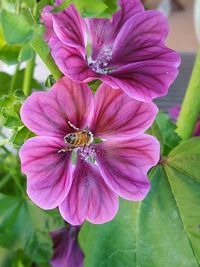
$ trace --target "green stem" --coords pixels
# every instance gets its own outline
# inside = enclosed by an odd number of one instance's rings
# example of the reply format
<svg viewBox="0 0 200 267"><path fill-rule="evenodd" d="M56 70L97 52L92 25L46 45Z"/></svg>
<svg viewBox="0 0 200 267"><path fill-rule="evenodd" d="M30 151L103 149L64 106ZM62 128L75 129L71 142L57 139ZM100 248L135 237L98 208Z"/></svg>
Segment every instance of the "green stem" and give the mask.
<svg viewBox="0 0 200 267"><path fill-rule="evenodd" d="M199 48L197 55L195 63L192 74L185 97L184 98L179 117L177 123L177 132L179 135L183 140L187 139L191 137L197 120L199 115L200 109L200 50Z"/></svg>
<svg viewBox="0 0 200 267"><path fill-rule="evenodd" d="M16 13L19 14L20 12L21 5L19 0L17 0L16 3Z"/></svg>
<svg viewBox="0 0 200 267"><path fill-rule="evenodd" d="M22 186L19 181L17 177L17 174L13 174L15 175L12 175L12 177L15 183L22 194L23 198L24 197L26 196L24 188Z"/></svg>
<svg viewBox="0 0 200 267"><path fill-rule="evenodd" d="M7 153L5 154L10 154L11 153L3 144L1 147L0 145L0 149L1 148Z"/></svg>
<svg viewBox="0 0 200 267"><path fill-rule="evenodd" d="M34 72L35 62L35 54L34 57L28 61L25 69L24 76L23 87L23 91L26 96L30 95L32 90L32 81Z"/></svg>
<svg viewBox="0 0 200 267"><path fill-rule="evenodd" d="M0 182L0 188L1 190L4 186L12 177L10 174L7 174Z"/></svg>
<svg viewBox="0 0 200 267"><path fill-rule="evenodd" d="M17 78L17 77L19 70L20 65L18 63L16 66L14 75L12 77L11 84L10 85L9 92L7 93L11 94L12 94L12 93L14 90Z"/></svg>
<svg viewBox="0 0 200 267"><path fill-rule="evenodd" d="M32 46L36 52L37 53L48 68L56 80L57 80L63 76L63 75L58 68L55 63L52 57L51 57L49 49L46 43L41 35L36 35L32 40Z"/></svg>

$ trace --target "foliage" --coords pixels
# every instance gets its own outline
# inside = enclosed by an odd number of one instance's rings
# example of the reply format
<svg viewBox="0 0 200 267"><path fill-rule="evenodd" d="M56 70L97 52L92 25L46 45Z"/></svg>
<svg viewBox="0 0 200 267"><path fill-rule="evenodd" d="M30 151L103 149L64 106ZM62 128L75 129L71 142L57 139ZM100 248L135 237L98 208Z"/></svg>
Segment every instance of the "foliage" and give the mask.
<svg viewBox="0 0 200 267"><path fill-rule="evenodd" d="M148 133L156 137L160 142L161 151L161 155L162 155L166 156L172 149L178 145L181 140L181 139L177 134L175 131L176 130L176 126L172 121L169 116L170 115L164 114L166 113L159 112L153 124L148 131Z"/></svg>
<svg viewBox="0 0 200 267"><path fill-rule="evenodd" d="M102 18L100 17L106 18L110 18L112 14L112 13L116 12L117 8L118 8L116 0L100 0L102 1L96 0L91 0L87 1L81 0L64 0L61 5L55 8L54 11L55 12L61 11L62 10L68 6L69 4L73 3L76 7L80 13L82 17L97 17Z"/></svg>

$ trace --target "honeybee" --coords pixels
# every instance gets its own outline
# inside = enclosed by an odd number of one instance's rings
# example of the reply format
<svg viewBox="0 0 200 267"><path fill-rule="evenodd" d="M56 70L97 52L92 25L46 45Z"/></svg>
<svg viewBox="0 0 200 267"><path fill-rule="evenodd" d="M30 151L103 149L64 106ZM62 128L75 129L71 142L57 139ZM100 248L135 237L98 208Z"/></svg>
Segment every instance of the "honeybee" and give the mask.
<svg viewBox="0 0 200 267"><path fill-rule="evenodd" d="M68 124L76 131L71 133L70 133L65 136L64 138L64 142L70 146L65 148L64 148L58 151L59 153L62 152L72 151L75 148L79 147L83 147L83 148L90 145L93 141L93 134L89 130L88 128L80 129L76 127L70 122L68 120Z"/></svg>

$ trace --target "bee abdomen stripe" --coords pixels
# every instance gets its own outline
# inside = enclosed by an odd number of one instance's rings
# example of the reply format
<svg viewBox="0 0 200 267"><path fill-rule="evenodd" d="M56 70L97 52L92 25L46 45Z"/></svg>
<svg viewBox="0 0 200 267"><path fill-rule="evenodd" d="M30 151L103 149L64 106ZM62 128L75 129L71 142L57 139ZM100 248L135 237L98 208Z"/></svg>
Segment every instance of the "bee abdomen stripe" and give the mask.
<svg viewBox="0 0 200 267"><path fill-rule="evenodd" d="M76 145L78 146L82 144L83 140L83 136L84 135L80 134L77 136L77 140Z"/></svg>

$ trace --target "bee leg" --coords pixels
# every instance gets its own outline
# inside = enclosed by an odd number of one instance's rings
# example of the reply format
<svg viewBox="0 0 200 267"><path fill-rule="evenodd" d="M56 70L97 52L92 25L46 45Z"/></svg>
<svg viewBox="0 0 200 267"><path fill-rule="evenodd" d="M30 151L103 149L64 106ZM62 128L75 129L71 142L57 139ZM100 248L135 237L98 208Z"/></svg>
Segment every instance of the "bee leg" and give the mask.
<svg viewBox="0 0 200 267"><path fill-rule="evenodd" d="M79 131L81 130L75 126L69 121L68 122L68 123L74 130Z"/></svg>
<svg viewBox="0 0 200 267"><path fill-rule="evenodd" d="M84 144L82 148L83 153L85 149L88 148L89 148L90 145L88 144Z"/></svg>
<svg viewBox="0 0 200 267"><path fill-rule="evenodd" d="M66 147L61 149L57 152L60 154L60 153L71 152L73 149L73 147Z"/></svg>
<svg viewBox="0 0 200 267"><path fill-rule="evenodd" d="M82 151L83 153L87 145L85 143L82 148Z"/></svg>

